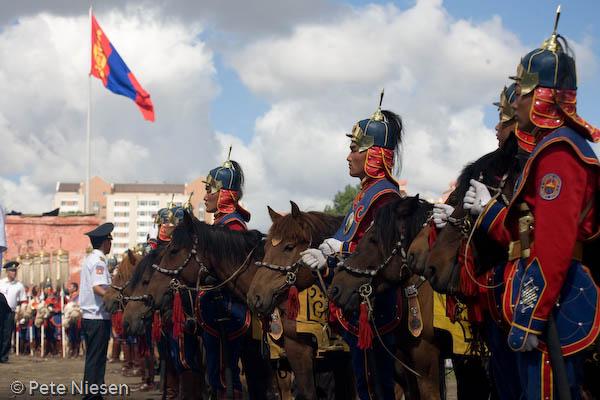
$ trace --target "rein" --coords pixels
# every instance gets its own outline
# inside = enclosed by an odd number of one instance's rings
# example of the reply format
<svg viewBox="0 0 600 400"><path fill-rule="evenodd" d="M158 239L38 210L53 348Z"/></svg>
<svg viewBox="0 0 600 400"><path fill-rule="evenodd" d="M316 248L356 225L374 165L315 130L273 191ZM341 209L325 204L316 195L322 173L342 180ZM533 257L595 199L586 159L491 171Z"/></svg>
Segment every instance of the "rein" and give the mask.
<svg viewBox="0 0 600 400"><path fill-rule="evenodd" d="M260 243L253 247L240 266L226 279L220 283L216 285L212 286L198 286L197 289L203 291L207 291L218 290L237 277L243 270L249 266L248 262L251 257L256 249L260 244Z"/></svg>
<svg viewBox="0 0 600 400"><path fill-rule="evenodd" d="M345 265L345 260L340 261L338 264L341 270L345 270L355 275L362 276L370 277L374 277L389 264L393 257L395 257L399 251L402 258L402 263L401 270L408 269L408 264L406 252L403 246L404 236L402 233L400 241L396 242L394 246L391 251L391 254L379 265L373 268L367 267L360 268L352 267Z"/></svg>
<svg viewBox="0 0 600 400"><path fill-rule="evenodd" d="M488 185L486 185L487 188L496 193L491 197L490 201L494 200L500 196L506 204L510 203L506 197L502 192L505 185L508 177L508 173L505 173L501 179L499 186L495 188ZM477 217L474 224L471 224L470 231L466 231L468 232L466 245L465 244L464 258L465 262L467 262L469 249L477 226L478 226L483 214L484 213L480 213ZM467 267L466 270L467 274L473 283L479 287L485 289L495 289L500 287L504 285L503 281L497 284L493 285L488 285L481 283L476 279ZM470 215L467 213L463 218L466 218Z"/></svg>

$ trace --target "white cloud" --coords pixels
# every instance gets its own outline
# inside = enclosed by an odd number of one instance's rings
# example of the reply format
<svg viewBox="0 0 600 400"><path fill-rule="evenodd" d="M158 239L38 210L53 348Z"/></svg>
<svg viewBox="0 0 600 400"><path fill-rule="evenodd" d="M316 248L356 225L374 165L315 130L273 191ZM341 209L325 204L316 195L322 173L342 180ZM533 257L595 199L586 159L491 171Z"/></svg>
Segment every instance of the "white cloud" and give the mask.
<svg viewBox="0 0 600 400"><path fill-rule="evenodd" d="M331 23L299 24L290 35L273 37L250 44L228 58L246 85L259 95L271 99L272 108L256 121L255 136L238 158L267 175L253 182L254 175L248 178L248 203L259 211L256 222L263 227L268 226L268 218L264 209L265 199L283 209L288 208L287 201L293 198L304 208L320 209L331 199L334 193L352 180L347 175L346 157L348 141L344 135L358 119L366 118L374 111L380 87L387 89L383 107L398 112L403 118L406 126L402 177L408 179L411 193L419 192L428 197L438 196L457 175L464 164L493 149L497 143L492 131L484 125L484 108L494 101L525 50L515 35L506 29L497 16L481 23L453 19L445 10L440 1L422 0L410 9L402 10L393 5L370 5L349 10Z"/></svg>
<svg viewBox="0 0 600 400"><path fill-rule="evenodd" d="M161 16L155 9L132 8L125 11L113 11L97 15L98 21L142 86L151 94L157 115L155 124L144 121L135 104L127 98L111 94L95 78L92 82L92 133L93 141L92 172L111 180L169 181L181 182L202 175L215 161L211 153L216 141L209 119L209 105L217 91L212 52L198 36L204 31L197 23L184 24ZM2 180L4 191L0 193L0 203L13 203L16 209L29 212L47 210L52 203L47 200L57 180L82 181L85 177L85 143L89 61L89 26L87 16L65 17L42 13L24 18L0 31L0 90L3 94L0 98L0 176L12 178Z"/></svg>

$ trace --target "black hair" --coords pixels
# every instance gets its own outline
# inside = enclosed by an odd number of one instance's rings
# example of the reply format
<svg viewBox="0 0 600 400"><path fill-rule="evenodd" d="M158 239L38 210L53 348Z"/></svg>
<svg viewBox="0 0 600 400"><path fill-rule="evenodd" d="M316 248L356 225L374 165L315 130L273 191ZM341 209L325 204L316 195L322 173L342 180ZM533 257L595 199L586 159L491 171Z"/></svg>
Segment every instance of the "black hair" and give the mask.
<svg viewBox="0 0 600 400"><path fill-rule="evenodd" d="M243 189L245 181L243 170L241 166L238 162L234 160L230 160L231 163L233 168L236 172L237 177L238 175L239 184L239 188L240 188L238 192L239 194L238 200L241 200L243 196Z"/></svg>
<svg viewBox="0 0 600 400"><path fill-rule="evenodd" d="M79 286L77 282L71 282L71 285L75 287L77 291L79 288Z"/></svg>
<svg viewBox="0 0 600 400"><path fill-rule="evenodd" d="M393 173L397 176L400 174L402 163L401 155L402 151L402 147L404 131L404 126L402 118L397 114L389 110L382 110L382 113L390 124L395 124L398 128L399 133L394 144L394 152L395 164Z"/></svg>

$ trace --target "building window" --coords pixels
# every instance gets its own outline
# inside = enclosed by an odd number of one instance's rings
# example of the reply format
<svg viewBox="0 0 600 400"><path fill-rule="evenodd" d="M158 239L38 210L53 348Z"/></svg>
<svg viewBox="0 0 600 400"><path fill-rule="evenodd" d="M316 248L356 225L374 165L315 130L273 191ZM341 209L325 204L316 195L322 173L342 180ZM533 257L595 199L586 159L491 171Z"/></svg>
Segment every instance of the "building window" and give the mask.
<svg viewBox="0 0 600 400"><path fill-rule="evenodd" d="M123 222L117 222L115 223L114 224L115 228L127 228L129 227L129 223Z"/></svg>
<svg viewBox="0 0 600 400"><path fill-rule="evenodd" d="M137 224L138 227L149 227L153 225L153 222L149 221L138 221Z"/></svg>
<svg viewBox="0 0 600 400"><path fill-rule="evenodd" d="M118 211L114 212L114 217L129 217L129 212L121 212Z"/></svg>
<svg viewBox="0 0 600 400"><path fill-rule="evenodd" d="M128 237L129 235L128 233L124 232L114 232L111 234L115 237L120 238Z"/></svg>
<svg viewBox="0 0 600 400"><path fill-rule="evenodd" d="M150 216L154 215L154 212L150 211L139 211L138 210L137 215L142 217L146 216Z"/></svg>
<svg viewBox="0 0 600 400"><path fill-rule="evenodd" d="M159 206L159 201L150 201L148 202L150 206L157 207Z"/></svg>
<svg viewBox="0 0 600 400"><path fill-rule="evenodd" d="M61 201L61 206L78 206L78 201L68 201L65 200Z"/></svg>
<svg viewBox="0 0 600 400"><path fill-rule="evenodd" d="M129 207L129 201L115 201L114 204L115 207Z"/></svg>

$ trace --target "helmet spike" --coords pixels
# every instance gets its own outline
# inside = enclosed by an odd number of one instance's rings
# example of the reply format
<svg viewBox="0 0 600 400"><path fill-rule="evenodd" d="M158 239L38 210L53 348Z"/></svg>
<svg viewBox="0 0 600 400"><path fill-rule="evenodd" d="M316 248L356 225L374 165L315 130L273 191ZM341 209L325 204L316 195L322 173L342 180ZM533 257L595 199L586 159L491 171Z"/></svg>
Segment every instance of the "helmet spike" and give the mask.
<svg viewBox="0 0 600 400"><path fill-rule="evenodd" d="M557 33L557 29L560 17L561 11L561 5L558 5L556 12L555 22L554 25L553 34L556 35Z"/></svg>
<svg viewBox="0 0 600 400"><path fill-rule="evenodd" d="M193 197L194 192L192 191L189 196L186 202L183 206L183 208L187 210L190 214L193 214L193 207L191 203L192 195Z"/></svg>
<svg viewBox="0 0 600 400"><path fill-rule="evenodd" d="M382 92L381 90L379 105L377 109L374 113L371 118L371 120L376 121L383 121L384 119L384 117L382 113L381 112L381 108L384 95L384 90L382 87Z"/></svg>
<svg viewBox="0 0 600 400"><path fill-rule="evenodd" d="M229 148L228 155L226 160L223 164L223 167L230 169L234 166L233 165L231 162L231 158L230 160L232 149L232 145L230 145Z"/></svg>
<svg viewBox="0 0 600 400"><path fill-rule="evenodd" d="M560 17L561 11L561 4L557 8L556 13L553 30L551 37L544 41L541 47L543 49L548 50L555 53L560 49L560 45L557 41L557 29Z"/></svg>

